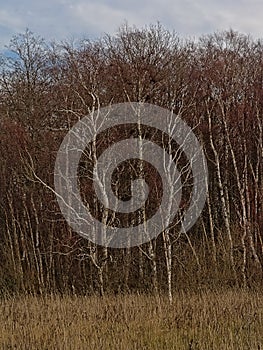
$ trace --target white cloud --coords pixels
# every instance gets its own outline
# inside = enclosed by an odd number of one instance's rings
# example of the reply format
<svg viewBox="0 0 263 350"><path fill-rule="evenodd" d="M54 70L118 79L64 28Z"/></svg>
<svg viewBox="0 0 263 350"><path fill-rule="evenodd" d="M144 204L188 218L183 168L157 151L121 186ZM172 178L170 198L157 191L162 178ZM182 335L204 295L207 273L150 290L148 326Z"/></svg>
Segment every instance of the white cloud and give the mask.
<svg viewBox="0 0 263 350"><path fill-rule="evenodd" d="M125 19L137 25L141 25L142 23L136 15L132 13L128 13L127 11L116 8L114 8L109 5L100 3L90 2L86 2L68 6L73 18L79 23L81 27L89 29L93 32L99 33L108 32L112 33L117 29L119 25L123 23Z"/></svg>
<svg viewBox="0 0 263 350"><path fill-rule="evenodd" d="M142 26L159 21L169 29L173 29L182 35L196 36L205 33L232 28L239 31L252 34L257 37L263 37L263 24L262 20L263 6L263 0L219 0L131 0L124 1L120 0L47 0L43 1L31 0L25 0L21 2L17 0L0 0L0 48L15 32L23 31L26 27L48 39L55 39L59 40L64 38L84 36L97 37L106 32L112 34L127 20L130 25Z"/></svg>
<svg viewBox="0 0 263 350"><path fill-rule="evenodd" d="M2 27L6 27L11 29L15 29L20 27L22 24L22 20L18 17L13 14L9 13L8 11L4 9L0 9L0 22Z"/></svg>

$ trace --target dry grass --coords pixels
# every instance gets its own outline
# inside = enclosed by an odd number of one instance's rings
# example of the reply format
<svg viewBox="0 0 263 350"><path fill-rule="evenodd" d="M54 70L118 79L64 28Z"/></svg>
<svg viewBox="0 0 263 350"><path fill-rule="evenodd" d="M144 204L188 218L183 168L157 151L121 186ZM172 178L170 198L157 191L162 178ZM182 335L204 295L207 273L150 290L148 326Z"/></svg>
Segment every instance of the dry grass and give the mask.
<svg viewBox="0 0 263 350"><path fill-rule="evenodd" d="M30 296L10 299L1 301L0 320L0 349L79 349L140 350L147 349L151 350L169 349L198 349L202 350L225 349L263 349L263 294L256 291L233 291L215 292L181 293L174 296L174 301L171 306L166 298L157 299L153 296L137 295L97 297L60 297L56 296L42 297L34 297Z"/></svg>

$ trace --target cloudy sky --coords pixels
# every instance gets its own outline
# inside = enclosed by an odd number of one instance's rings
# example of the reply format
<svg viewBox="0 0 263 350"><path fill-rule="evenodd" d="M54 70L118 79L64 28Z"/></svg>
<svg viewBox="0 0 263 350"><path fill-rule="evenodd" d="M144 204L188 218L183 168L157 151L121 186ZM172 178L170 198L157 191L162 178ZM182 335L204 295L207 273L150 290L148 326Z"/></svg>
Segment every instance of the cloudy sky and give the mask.
<svg viewBox="0 0 263 350"><path fill-rule="evenodd" d="M4 47L15 33L22 32L27 28L49 40L54 39L58 40L84 37L96 38L105 33L113 34L126 20L130 25L141 27L159 21L168 29L173 29L182 36L195 36L220 30L232 28L241 32L252 34L255 38L263 37L263 0L134 0L63 0L0 0L0 50Z"/></svg>

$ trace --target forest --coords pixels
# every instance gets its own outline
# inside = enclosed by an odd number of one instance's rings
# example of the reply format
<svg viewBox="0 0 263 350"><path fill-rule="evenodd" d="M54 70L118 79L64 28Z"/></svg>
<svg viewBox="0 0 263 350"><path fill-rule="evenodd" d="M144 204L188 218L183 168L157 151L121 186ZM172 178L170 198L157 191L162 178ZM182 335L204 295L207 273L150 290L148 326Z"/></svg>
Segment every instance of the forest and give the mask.
<svg viewBox="0 0 263 350"><path fill-rule="evenodd" d="M105 35L95 40L84 38L59 42L48 42L29 30L14 36L0 58L0 245L0 295L28 294L43 295L50 293L97 296L135 293L166 294L171 301L175 292L187 290L230 288L262 288L263 275L263 41L231 30L205 35L197 39L185 39L157 24L141 29L123 24L115 35ZM192 128L205 153L209 172L208 191L205 206L196 224L187 232L181 235L176 224L148 242L138 246L119 249L97 245L82 237L69 226L59 208L54 190L54 169L57 152L64 137L77 121L101 108L123 102L141 102L163 107L177 115ZM122 199L130 195L129 181L133 175L127 163L116 172L115 184L121 192ZM84 165L92 166L92 159L82 159L79 166L79 181L83 198L93 198L92 187L88 182ZM132 130L117 128L112 136L105 132L98 141L102 149L119 139L139 132L134 125ZM144 166L143 171L149 182L158 181L158 173ZM102 216L100 204L95 201L91 204L93 215ZM191 187L188 183L182 208L188 205ZM151 198L153 207L158 206L158 199L154 193ZM145 135L150 130L142 130Z"/></svg>

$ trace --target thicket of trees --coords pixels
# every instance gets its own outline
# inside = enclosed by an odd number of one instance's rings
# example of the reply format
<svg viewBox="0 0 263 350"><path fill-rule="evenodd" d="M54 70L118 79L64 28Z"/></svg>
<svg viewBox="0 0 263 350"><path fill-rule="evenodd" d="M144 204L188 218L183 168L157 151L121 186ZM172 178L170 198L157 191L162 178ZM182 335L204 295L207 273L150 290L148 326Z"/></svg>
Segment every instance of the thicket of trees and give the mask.
<svg viewBox="0 0 263 350"><path fill-rule="evenodd" d="M174 288L195 288L199 286L251 286L262 284L263 254L263 212L262 207L263 167L263 42L232 31L212 34L201 38L196 42L184 40L157 24L144 29L123 26L115 36L106 36L96 41L83 40L79 42L48 43L29 31L15 36L10 42L8 56L1 56L0 91L0 233L1 237L0 256L0 287L3 292L56 292L93 293L141 291L169 291L170 298ZM56 154L63 138L75 122L98 108L114 103L129 101L147 102L170 109L188 123L194 130L205 151L209 170L209 189L206 206L196 225L185 235L179 235L176 227L138 248L114 249L96 246L73 232L61 214L52 187Z"/></svg>

